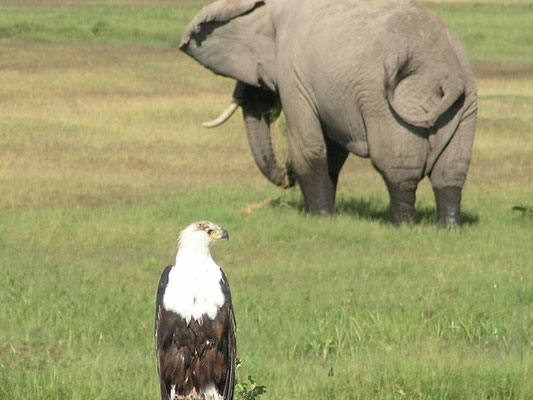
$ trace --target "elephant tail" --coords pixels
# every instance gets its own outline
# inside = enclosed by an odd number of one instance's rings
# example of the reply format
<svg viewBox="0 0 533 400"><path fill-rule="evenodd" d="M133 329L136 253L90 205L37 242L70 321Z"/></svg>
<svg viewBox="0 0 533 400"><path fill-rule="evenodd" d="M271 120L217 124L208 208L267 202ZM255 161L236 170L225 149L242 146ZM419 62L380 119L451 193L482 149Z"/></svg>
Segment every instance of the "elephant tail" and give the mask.
<svg viewBox="0 0 533 400"><path fill-rule="evenodd" d="M404 68L400 68L393 78L386 80L386 93L388 102L393 111L397 115L404 121L416 127L427 128L433 127L437 121L465 92L465 83L462 77L458 75L453 76L449 76L441 80L437 85L426 85L420 84L422 79L415 71L412 75ZM413 104L413 102L424 98L431 100L423 104ZM400 84L404 84L403 90L397 90ZM412 112L413 108L421 110L420 112Z"/></svg>

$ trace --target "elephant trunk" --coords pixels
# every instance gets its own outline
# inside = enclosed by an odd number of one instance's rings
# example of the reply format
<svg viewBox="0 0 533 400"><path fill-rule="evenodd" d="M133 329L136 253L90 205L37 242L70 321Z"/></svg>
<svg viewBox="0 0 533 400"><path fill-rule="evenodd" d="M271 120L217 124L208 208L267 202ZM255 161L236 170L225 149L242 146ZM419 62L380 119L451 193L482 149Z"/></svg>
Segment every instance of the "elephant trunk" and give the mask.
<svg viewBox="0 0 533 400"><path fill-rule="evenodd" d="M265 115L258 119L250 115L245 115L244 118L250 146L254 159L261 172L274 184L283 188L288 188L294 186L294 180L288 170L278 165L273 149L271 140L269 123L267 120L270 115Z"/></svg>
<svg viewBox="0 0 533 400"><path fill-rule="evenodd" d="M256 163L263 175L276 185L283 188L288 188L294 186L295 181L289 166L281 167L278 163L273 149L270 128L270 112L277 102L275 95L262 89L254 87L238 82L234 94L234 99L241 104L245 124L251 150Z"/></svg>

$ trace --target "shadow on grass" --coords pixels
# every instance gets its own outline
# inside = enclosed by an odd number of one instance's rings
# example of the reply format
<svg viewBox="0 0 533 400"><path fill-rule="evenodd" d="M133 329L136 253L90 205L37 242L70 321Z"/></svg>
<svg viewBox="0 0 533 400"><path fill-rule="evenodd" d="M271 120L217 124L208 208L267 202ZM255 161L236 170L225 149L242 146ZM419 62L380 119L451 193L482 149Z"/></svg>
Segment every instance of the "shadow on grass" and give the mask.
<svg viewBox="0 0 533 400"><path fill-rule="evenodd" d="M382 200L376 199L350 198L339 198L336 203L336 215L349 216L364 220L385 223L389 223L388 216L388 204L384 204ZM415 224L432 225L437 223L436 212L434 207L421 206L415 210ZM270 200L269 204L271 207L281 209L286 208L295 209L304 215L305 209L303 199L285 199L281 197ZM463 225L474 225L478 223L479 219L478 215L467 212L461 212L461 220Z"/></svg>

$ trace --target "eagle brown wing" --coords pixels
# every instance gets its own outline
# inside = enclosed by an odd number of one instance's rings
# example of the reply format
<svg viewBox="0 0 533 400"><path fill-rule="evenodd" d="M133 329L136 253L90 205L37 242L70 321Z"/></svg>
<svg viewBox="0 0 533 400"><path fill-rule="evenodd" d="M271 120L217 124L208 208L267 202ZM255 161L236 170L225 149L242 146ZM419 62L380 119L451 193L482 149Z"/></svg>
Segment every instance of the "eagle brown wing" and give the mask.
<svg viewBox="0 0 533 400"><path fill-rule="evenodd" d="M154 330L155 338L157 361L157 368L160 379L161 395L162 400L167 400L168 398L170 388L168 388L162 373L162 366L161 364L165 350L168 346L169 338L171 341L172 337L171 327L166 320L166 313L163 308L163 298L166 287L168 284L168 277L172 266L167 266L163 271L158 286L156 297L155 324Z"/></svg>
<svg viewBox="0 0 533 400"><path fill-rule="evenodd" d="M233 400L234 395L236 360L236 324L229 285L226 276L222 270L222 275L221 286L225 299L225 306L228 306L229 312L228 328L226 333L227 347L228 361L225 376L225 382L223 390L223 398L226 400Z"/></svg>

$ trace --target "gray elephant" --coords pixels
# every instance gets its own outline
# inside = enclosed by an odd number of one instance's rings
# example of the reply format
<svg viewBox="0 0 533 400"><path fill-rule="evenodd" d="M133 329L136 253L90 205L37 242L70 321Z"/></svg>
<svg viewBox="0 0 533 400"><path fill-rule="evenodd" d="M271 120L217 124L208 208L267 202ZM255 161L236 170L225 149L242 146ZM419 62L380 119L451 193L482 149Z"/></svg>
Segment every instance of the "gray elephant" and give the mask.
<svg viewBox="0 0 533 400"><path fill-rule="evenodd" d="M390 195L390 220L396 224L414 219L415 192L419 181L426 175L430 178L435 194L439 224L450 227L460 223L461 193L469 165L477 114L477 95L473 75L460 41L440 18L413 0L378 0L370 3L353 0L218 0L202 9L186 30L179 48L215 73L236 79L237 83L233 96L235 105L213 124L218 124L229 116L237 104L241 106L253 156L262 173L272 182L283 187L291 186L290 170L277 164L270 137L270 115L280 104L287 120L289 152L294 174L303 194L306 211L319 214L333 214L338 175L349 153L368 158L384 179Z"/></svg>

